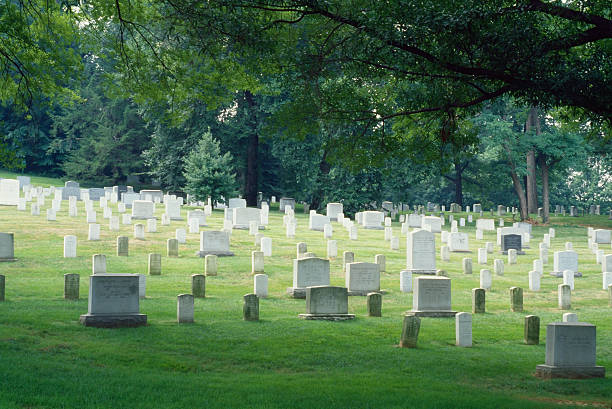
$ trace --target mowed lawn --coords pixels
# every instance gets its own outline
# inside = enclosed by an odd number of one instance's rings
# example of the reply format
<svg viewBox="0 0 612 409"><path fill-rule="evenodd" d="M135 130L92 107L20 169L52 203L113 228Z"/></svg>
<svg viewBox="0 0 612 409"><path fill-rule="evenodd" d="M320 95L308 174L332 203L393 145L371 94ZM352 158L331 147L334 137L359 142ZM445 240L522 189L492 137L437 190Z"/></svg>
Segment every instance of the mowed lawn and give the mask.
<svg viewBox="0 0 612 409"><path fill-rule="evenodd" d="M287 239L278 208L273 206L265 233L273 242L273 256L265 258L265 268L270 280L270 297L260 300L260 322L242 321L242 296L253 291L250 253L257 248L247 231L233 231L230 245L236 256L219 259L219 276L207 277L207 298L195 300L195 324L176 324L176 295L190 292L191 274L203 272L203 259L194 256L199 247L199 235L187 233L187 244L180 245L180 258L166 258L166 240L179 228L187 228L186 219L163 227L158 219L158 233L146 233L146 241L133 240L133 225L121 225L121 232L111 232L96 202L95 206L101 229L101 241L89 242L83 202L78 203L78 217L68 217L68 202L64 200L56 222L48 222L44 215L52 200L48 197L39 217L12 207L0 206L0 232L15 232L17 262L0 264L0 274L6 275L6 301L0 303L0 408L165 408L258 407L305 408L456 407L519 408L612 406L612 381L609 374L603 379L579 380L541 380L533 376L537 364L545 363L545 324L560 320L563 312L557 308L557 286L562 280L550 276L554 251L563 250L569 240L578 252L582 278L577 278L571 308L581 320L597 325L597 363L612 371L612 309L602 285L601 267L587 246L587 225L612 228L607 216L554 217L551 225L557 229L539 293L528 289L528 274L547 226L534 226L531 244L517 265L508 265L506 256L490 253L487 268L493 270L493 258L505 259L505 275L493 275L493 290L487 293L487 313L473 316L473 348L454 347L455 331L454 319L422 318L418 349L398 348L403 312L412 308L412 295L399 292L399 272L405 265L406 239L402 234L399 251L392 251L382 232L359 229L359 240L349 241L347 231L335 222L333 226L340 257L331 261L332 285L345 285L341 262L342 250L354 251L356 261L373 261L376 254L386 254L387 270L380 279L383 291L383 318L367 318L365 297L349 297L349 311L358 317L348 322L302 321L297 315L305 311L305 301L288 298L286 288L292 285L292 263L298 242L307 242L309 250L325 258L327 245L322 232L309 231L307 215L297 212L298 226L295 239ZM162 253L162 276L147 276L147 298L141 301L141 312L148 315L147 327L115 329L86 328L79 323L79 315L86 313L92 254L106 253L109 273L146 273L148 252ZM471 254L452 253L450 262L439 261L440 234L436 235L439 265L452 279L452 306L454 310L471 312L471 289L479 286L477 251L487 241L496 242L495 232L486 232L483 241L475 240L475 223L459 229L469 233ZM540 346L523 345L523 318L531 313L541 317ZM63 300L63 274L80 273L80 301ZM525 312L510 313L508 288L512 286L523 286ZM77 258L63 259L63 235L74 234L78 239ZM116 236L130 235L130 257L116 257ZM221 230L224 212L215 211L206 229ZM461 259L470 256L474 259L474 275L462 274ZM394 235L400 235L400 223L393 223ZM164 205L157 205L156 215L160 218Z"/></svg>

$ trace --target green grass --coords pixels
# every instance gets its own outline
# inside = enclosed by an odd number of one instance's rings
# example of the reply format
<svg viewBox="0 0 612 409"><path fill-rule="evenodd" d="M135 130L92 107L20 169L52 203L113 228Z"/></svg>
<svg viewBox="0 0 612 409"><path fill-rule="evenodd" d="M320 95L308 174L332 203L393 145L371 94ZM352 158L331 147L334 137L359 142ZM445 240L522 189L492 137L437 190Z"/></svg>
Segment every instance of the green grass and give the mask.
<svg viewBox="0 0 612 409"><path fill-rule="evenodd" d="M195 324L176 324L176 295L190 292L190 274L203 273L203 260L194 256L199 246L197 234L188 234L188 243L180 246L180 258L165 258L165 242L185 221L162 227L158 220L158 233L147 233L145 241L130 240L130 257L116 257L115 240L118 235L132 236L133 226L121 226L121 233L111 232L98 207L98 222L102 224L101 242L88 242L83 203L79 203L79 217L67 216L67 202L63 202L56 222L46 222L44 208L38 218L10 207L0 207L0 231L15 232L17 263L0 263L0 274L6 275L6 301L0 304L0 408L120 408L301 407L305 408L354 407L358 408L481 407L518 408L612 406L612 383L610 379L544 381L533 376L536 365L545 362L545 324L561 320L556 291L560 279L550 277L553 250L563 250L565 241L573 241L584 277L577 279L571 303L580 320L597 324L597 362L612 371L612 321L606 292L601 289L601 269L587 248L586 228L577 224L612 227L606 217L552 218L556 233L539 292L529 292L527 275L547 226L535 226L530 247L515 266L506 264L504 276L493 276L493 290L487 293L487 314L473 316L473 348L454 347L454 319L423 318L417 350L398 348L403 312L412 308L412 295L399 292L399 271L405 266L405 236L398 251L390 251L382 231L359 230L359 241L350 241L345 230L334 223L334 235L340 251L353 250L357 261L373 261L375 253L387 255L387 272L382 274L381 288L385 290L382 319L366 317L365 297L349 297L349 310L358 316L355 321L335 323L298 320L297 315L305 311L305 301L287 298L284 291L292 283L292 262L298 241L308 242L308 250L325 257L326 251L322 233L307 231L307 215L298 214L297 238L285 239L281 213L272 210L266 234L273 238L273 257L266 257L265 268L270 280L270 298L260 300L260 322L242 322L242 295L253 291L249 252L256 249L247 231L233 231L230 245L237 256L219 258L219 276L207 278L207 298L195 300ZM92 253L106 253L108 270L114 273L146 273L148 252L162 252L162 276L147 276L147 298L141 301L141 312L148 314L148 326L130 329L100 329L84 327L78 323L79 315L87 312L87 295ZM460 260L467 255L453 252L449 263L437 262L452 277L452 309L471 312L471 289L480 285L476 249L495 239L494 231L485 233L484 241L475 241L474 223L460 230L469 232L475 274L463 275ZM541 346L527 346L522 343L524 315L533 314L541 316ZM67 301L62 298L64 273L81 274L80 301ZM524 313L509 312L509 286L524 287ZM78 235L77 259L63 259L63 235ZM340 258L331 261L332 285L344 285ZM207 229L221 229L223 212L215 211ZM488 268L492 269L493 259L506 256L490 255ZM394 234L400 235L400 225L394 222ZM158 205L156 215L161 216L162 206Z"/></svg>

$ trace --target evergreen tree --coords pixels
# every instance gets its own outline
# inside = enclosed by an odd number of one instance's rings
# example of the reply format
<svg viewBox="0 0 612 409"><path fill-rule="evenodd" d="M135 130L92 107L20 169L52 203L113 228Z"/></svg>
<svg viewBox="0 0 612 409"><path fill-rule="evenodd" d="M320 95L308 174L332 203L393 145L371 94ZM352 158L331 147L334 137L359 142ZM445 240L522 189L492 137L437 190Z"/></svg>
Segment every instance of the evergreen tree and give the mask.
<svg viewBox="0 0 612 409"><path fill-rule="evenodd" d="M183 174L186 180L185 191L193 196L197 200L206 200L209 196L213 201L221 201L221 197L227 199L236 193L236 179L233 170L233 156L228 152L222 155L221 154L218 141L213 138L210 129L203 134L197 146L188 155L185 160L184 172Z"/></svg>

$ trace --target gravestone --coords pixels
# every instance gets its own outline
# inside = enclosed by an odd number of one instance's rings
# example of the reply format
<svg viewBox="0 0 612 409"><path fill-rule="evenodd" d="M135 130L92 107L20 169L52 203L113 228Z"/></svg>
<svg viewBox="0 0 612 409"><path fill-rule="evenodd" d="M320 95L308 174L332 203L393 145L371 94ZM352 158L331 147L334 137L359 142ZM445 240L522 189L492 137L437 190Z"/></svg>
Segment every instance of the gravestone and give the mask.
<svg viewBox="0 0 612 409"><path fill-rule="evenodd" d="M610 244L611 242L611 235L612 231L611 230L601 229L596 229L594 230L593 231L593 239L595 243L602 244Z"/></svg>
<svg viewBox="0 0 612 409"><path fill-rule="evenodd" d="M536 366L536 376L544 378L580 378L605 377L605 367L596 365L596 327L592 324L581 322L566 323L562 322L554 322L547 325L546 342L546 357L545 364Z"/></svg>
<svg viewBox="0 0 612 409"><path fill-rule="evenodd" d="M179 294L177 297L177 323L194 323L194 296L191 294Z"/></svg>
<svg viewBox="0 0 612 409"><path fill-rule="evenodd" d="M163 192L160 190L140 190L140 194L143 199L146 199L147 195L151 195L151 201L160 203L163 199Z"/></svg>
<svg viewBox="0 0 612 409"><path fill-rule="evenodd" d="M495 221L492 219L477 219L476 222L476 228L481 230L484 231L495 231Z"/></svg>
<svg viewBox="0 0 612 409"><path fill-rule="evenodd" d="M171 200L165 201L165 213L170 220L183 220L183 219L180 214L180 204L177 200L173 200L169 199Z"/></svg>
<svg viewBox="0 0 612 409"><path fill-rule="evenodd" d="M204 271L206 276L216 276L218 272L217 259L217 255L211 254L209 254L204 257Z"/></svg>
<svg viewBox="0 0 612 409"><path fill-rule="evenodd" d="M434 275L436 271L436 261L435 238L434 234L426 230L418 229L407 234L407 256L406 269L414 274L421 274Z"/></svg>
<svg viewBox="0 0 612 409"><path fill-rule="evenodd" d="M132 204L132 210L131 219L154 219L154 203L150 201L142 200L134 200Z"/></svg>
<svg viewBox="0 0 612 409"><path fill-rule="evenodd" d="M540 289L541 275L542 274L536 271L531 271L528 273L529 287L531 291L539 291Z"/></svg>
<svg viewBox="0 0 612 409"><path fill-rule="evenodd" d="M524 320L524 340L525 344L530 345L539 345L540 321L540 317L533 315L527 315Z"/></svg>
<svg viewBox="0 0 612 409"><path fill-rule="evenodd" d="M126 192L121 194L121 201L125 206L127 208L132 208L134 202L141 199L140 194L131 192ZM151 203L152 205L152 202L148 202Z"/></svg>
<svg viewBox="0 0 612 409"><path fill-rule="evenodd" d="M444 277L436 276L434 277L417 277L414 279L413 300L413 309L408 313L421 317L450 317L455 315L456 311L451 311L451 279Z"/></svg>
<svg viewBox="0 0 612 409"><path fill-rule="evenodd" d="M456 339L456 345L463 347L472 347L472 314L465 312L460 312L455 315Z"/></svg>
<svg viewBox="0 0 612 409"><path fill-rule="evenodd" d="M501 234L501 254L508 254L508 250L512 249L516 250L517 254L522 255L526 254L522 249L522 234Z"/></svg>
<svg viewBox="0 0 612 409"><path fill-rule="evenodd" d="M324 231L324 226L330 223L329 217L327 216L317 214L313 214L311 213L309 217L309 230L320 231Z"/></svg>
<svg viewBox="0 0 612 409"><path fill-rule="evenodd" d="M285 208L288 207L294 210L295 210L295 205L296 203L294 198L282 197L279 200L279 210L281 213L285 213Z"/></svg>
<svg viewBox="0 0 612 409"><path fill-rule="evenodd" d="M228 256L232 256L235 254L230 251L229 234L223 231L200 231L200 250L195 254L201 257L205 257L207 255Z"/></svg>
<svg viewBox="0 0 612 409"><path fill-rule="evenodd" d="M264 226L259 224L261 220L261 210L257 208L248 208L237 208L233 209L232 220L232 228L235 229L248 230L251 222L257 222L259 230L264 229Z"/></svg>
<svg viewBox="0 0 612 409"><path fill-rule="evenodd" d="M375 257L375 263L378 264L379 268L379 272L386 272L386 256L383 254L376 254Z"/></svg>
<svg viewBox="0 0 612 409"><path fill-rule="evenodd" d="M558 303L559 309L566 310L571 309L571 290L569 285L565 284L558 284Z"/></svg>
<svg viewBox="0 0 612 409"><path fill-rule="evenodd" d="M447 241L450 252L470 252L469 247L468 235L465 233L460 233L450 233L448 237L448 241Z"/></svg>
<svg viewBox="0 0 612 409"><path fill-rule="evenodd" d="M120 236L118 237L117 238L117 256L128 256L129 254L129 238L126 236Z"/></svg>
<svg viewBox="0 0 612 409"><path fill-rule="evenodd" d="M92 274L104 274L107 272L106 261L106 256L102 254L96 254L92 255Z"/></svg>
<svg viewBox="0 0 612 409"><path fill-rule="evenodd" d="M263 252L259 251L253 251L251 252L252 258L252 273L263 273L264 271L264 257Z"/></svg>
<svg viewBox="0 0 612 409"><path fill-rule="evenodd" d="M559 277L563 277L563 273L565 270L569 270L573 272L575 277L581 277L582 273L578 272L578 254L574 251L558 251L554 253L553 266L553 272L549 273L553 276Z"/></svg>
<svg viewBox="0 0 612 409"><path fill-rule="evenodd" d="M367 293L367 310L368 316L373 317L382 317L382 294L377 292Z"/></svg>
<svg viewBox="0 0 612 409"><path fill-rule="evenodd" d="M148 274L151 275L161 275L162 271L161 266L161 254L152 253L148 253Z"/></svg>
<svg viewBox="0 0 612 409"><path fill-rule="evenodd" d="M9 262L16 261L16 258L14 256L14 233L4 233L0 232L0 262Z"/></svg>
<svg viewBox="0 0 612 409"><path fill-rule="evenodd" d="M192 282L192 293L195 298L205 298L206 288L206 277L202 274L191 274Z"/></svg>
<svg viewBox="0 0 612 409"><path fill-rule="evenodd" d="M381 225L384 220L384 213L377 211L364 211L361 217L362 222L362 226L366 229L381 230L385 228Z"/></svg>
<svg viewBox="0 0 612 409"><path fill-rule="evenodd" d="M68 200L70 196L75 196L79 201L81 196L81 191L79 185L79 183L72 181L66 181L64 187L61 192L61 196L62 200Z"/></svg>
<svg viewBox="0 0 612 409"><path fill-rule="evenodd" d="M329 260L313 257L298 259L293 259L293 286L288 288L287 291L293 298L306 298L306 288L313 286L329 286L330 280L330 265Z"/></svg>
<svg viewBox="0 0 612 409"><path fill-rule="evenodd" d="M178 248L179 248L178 244L179 244L177 239L173 238L169 239L167 239L167 256L170 257L177 257L179 256L179 252Z"/></svg>
<svg viewBox="0 0 612 409"><path fill-rule="evenodd" d="M145 228L144 224L138 223L134 225L134 238L140 240L144 240L145 238Z"/></svg>
<svg viewBox="0 0 612 409"><path fill-rule="evenodd" d="M421 228L422 224L422 216L417 214L412 214L408 215L408 227L413 228Z"/></svg>
<svg viewBox="0 0 612 409"><path fill-rule="evenodd" d="M73 235L67 235L65 236L64 237L64 250L63 254L64 258L73 258L77 257L77 237Z"/></svg>
<svg viewBox="0 0 612 409"><path fill-rule="evenodd" d="M138 274L98 274L90 276L89 294L88 301L88 313L80 316L80 322L86 326L113 328L118 327L132 327L146 325L147 319L147 315L139 313L139 278Z"/></svg>
<svg viewBox="0 0 612 409"><path fill-rule="evenodd" d="M380 267L378 263L354 262L346 265L346 271L345 284L348 290L348 295L355 296L359 295L364 296L371 292L378 292L380 289Z"/></svg>
<svg viewBox="0 0 612 409"><path fill-rule="evenodd" d="M342 271L345 272L346 270L346 266L349 262L350 263L354 262L354 252L349 251L345 251L343 252L343 256Z"/></svg>
<svg viewBox="0 0 612 409"><path fill-rule="evenodd" d="M466 274L472 274L473 268L472 258L464 258L462 259L463 273Z"/></svg>
<svg viewBox="0 0 612 409"><path fill-rule="evenodd" d="M5 292L6 282L6 278L4 275L0 275L0 301L5 301Z"/></svg>
<svg viewBox="0 0 612 409"><path fill-rule="evenodd" d="M401 271L400 272L400 291L405 293L412 292L412 272L407 270L403 270Z"/></svg>
<svg viewBox="0 0 612 409"><path fill-rule="evenodd" d="M255 294L247 294L243 296L244 305L243 303L243 319L246 321L259 321L259 297Z"/></svg>
<svg viewBox="0 0 612 409"><path fill-rule="evenodd" d="M402 332L399 346L405 348L416 348L417 346L418 336L420 328L420 318L414 315L410 314L405 314L402 327Z"/></svg>
<svg viewBox="0 0 612 409"><path fill-rule="evenodd" d="M89 224L88 225L88 241L96 241L100 240L100 225L95 223L91 223Z"/></svg>
<svg viewBox="0 0 612 409"><path fill-rule="evenodd" d="M426 216L422 218L422 229L424 229L433 233L441 233L442 219L438 217L434 216Z"/></svg>
<svg viewBox="0 0 612 409"><path fill-rule="evenodd" d="M15 179L0 179L0 205L9 206L17 206L19 203L19 181Z"/></svg>
<svg viewBox="0 0 612 409"><path fill-rule="evenodd" d="M509 290L510 300L511 312L523 312L523 289L520 287L512 287Z"/></svg>
<svg viewBox="0 0 612 409"><path fill-rule="evenodd" d="M272 239L269 237L262 237L261 239L261 243L260 250L264 253L264 257L268 257L272 256Z"/></svg>
<svg viewBox="0 0 612 409"><path fill-rule="evenodd" d="M483 315L486 311L486 290L483 288L473 288L472 291L472 314L483 313Z"/></svg>
<svg viewBox="0 0 612 409"><path fill-rule="evenodd" d="M268 295L268 276L265 274L254 274L254 293L257 297L262 298L266 298Z"/></svg>
<svg viewBox="0 0 612 409"><path fill-rule="evenodd" d="M480 288L482 288L486 290L491 290L492 284L491 272L487 269L481 269L480 272Z"/></svg>
<svg viewBox="0 0 612 409"><path fill-rule="evenodd" d="M577 314L573 313L564 313L563 316L562 322L578 322L578 319Z"/></svg>
<svg viewBox="0 0 612 409"><path fill-rule="evenodd" d="M332 222L333 221L338 221L338 215L342 213L343 213L343 204L341 203L328 203L326 207L326 214Z"/></svg>
<svg viewBox="0 0 612 409"><path fill-rule="evenodd" d="M348 293L346 288L325 285L321 286L310 286L305 289L306 307L306 314L299 314L299 318L310 320L324 320L337 321L354 319L356 315L348 313Z"/></svg>
<svg viewBox="0 0 612 409"><path fill-rule="evenodd" d="M101 198L105 198L105 189L101 188L91 188L88 190L89 196L89 200L94 201L100 201Z"/></svg>
<svg viewBox="0 0 612 409"><path fill-rule="evenodd" d="M499 259L495 259L494 262L494 270L495 274L499 276L503 276L504 274L504 264L503 260Z"/></svg>
<svg viewBox="0 0 612 409"><path fill-rule="evenodd" d="M64 274L64 299L75 300L79 300L79 283L80 275L72 273L73 274Z"/></svg>

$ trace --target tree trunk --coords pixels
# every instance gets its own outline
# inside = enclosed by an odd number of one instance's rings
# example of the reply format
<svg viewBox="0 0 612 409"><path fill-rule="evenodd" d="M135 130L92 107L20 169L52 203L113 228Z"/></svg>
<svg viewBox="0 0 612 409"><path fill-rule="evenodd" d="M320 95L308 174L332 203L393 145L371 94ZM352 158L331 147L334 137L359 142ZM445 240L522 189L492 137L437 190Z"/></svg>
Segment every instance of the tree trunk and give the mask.
<svg viewBox="0 0 612 409"><path fill-rule="evenodd" d="M539 164L542 171L542 183L543 205L543 223L549 223L549 209L550 205L549 200L549 166L544 155L539 158Z"/></svg>
<svg viewBox="0 0 612 409"><path fill-rule="evenodd" d="M527 181L526 185L527 197L528 213L537 214L538 207L537 200L536 164L535 151L534 149L530 149L526 154L527 176ZM540 128L537 108L531 106L525 126L525 133L535 129L536 135L540 135Z"/></svg>
<svg viewBox="0 0 612 409"><path fill-rule="evenodd" d="M461 166L460 160L455 159L454 163L455 173L454 183L455 185L455 202L461 206L463 206L462 183L462 174L465 168Z"/></svg>
<svg viewBox="0 0 612 409"><path fill-rule="evenodd" d="M311 204L310 208L314 210L318 210L322 204L323 196L323 187L325 184L325 179L329 173L331 169L331 165L326 161L327 154L326 150L323 155L319 164L319 172L317 178L316 186L312 193L312 197Z"/></svg>
<svg viewBox="0 0 612 409"><path fill-rule="evenodd" d="M528 215L527 200L518 176L514 170L511 172L511 176L516 193L519 199L521 221L528 219Z"/></svg>
<svg viewBox="0 0 612 409"><path fill-rule="evenodd" d="M248 112L249 133L247 147L247 163L246 170L245 193L247 206L253 207L257 207L258 179L258 147L257 118L255 110L256 106L256 103L253 96L250 91L245 91L244 96L249 108Z"/></svg>

